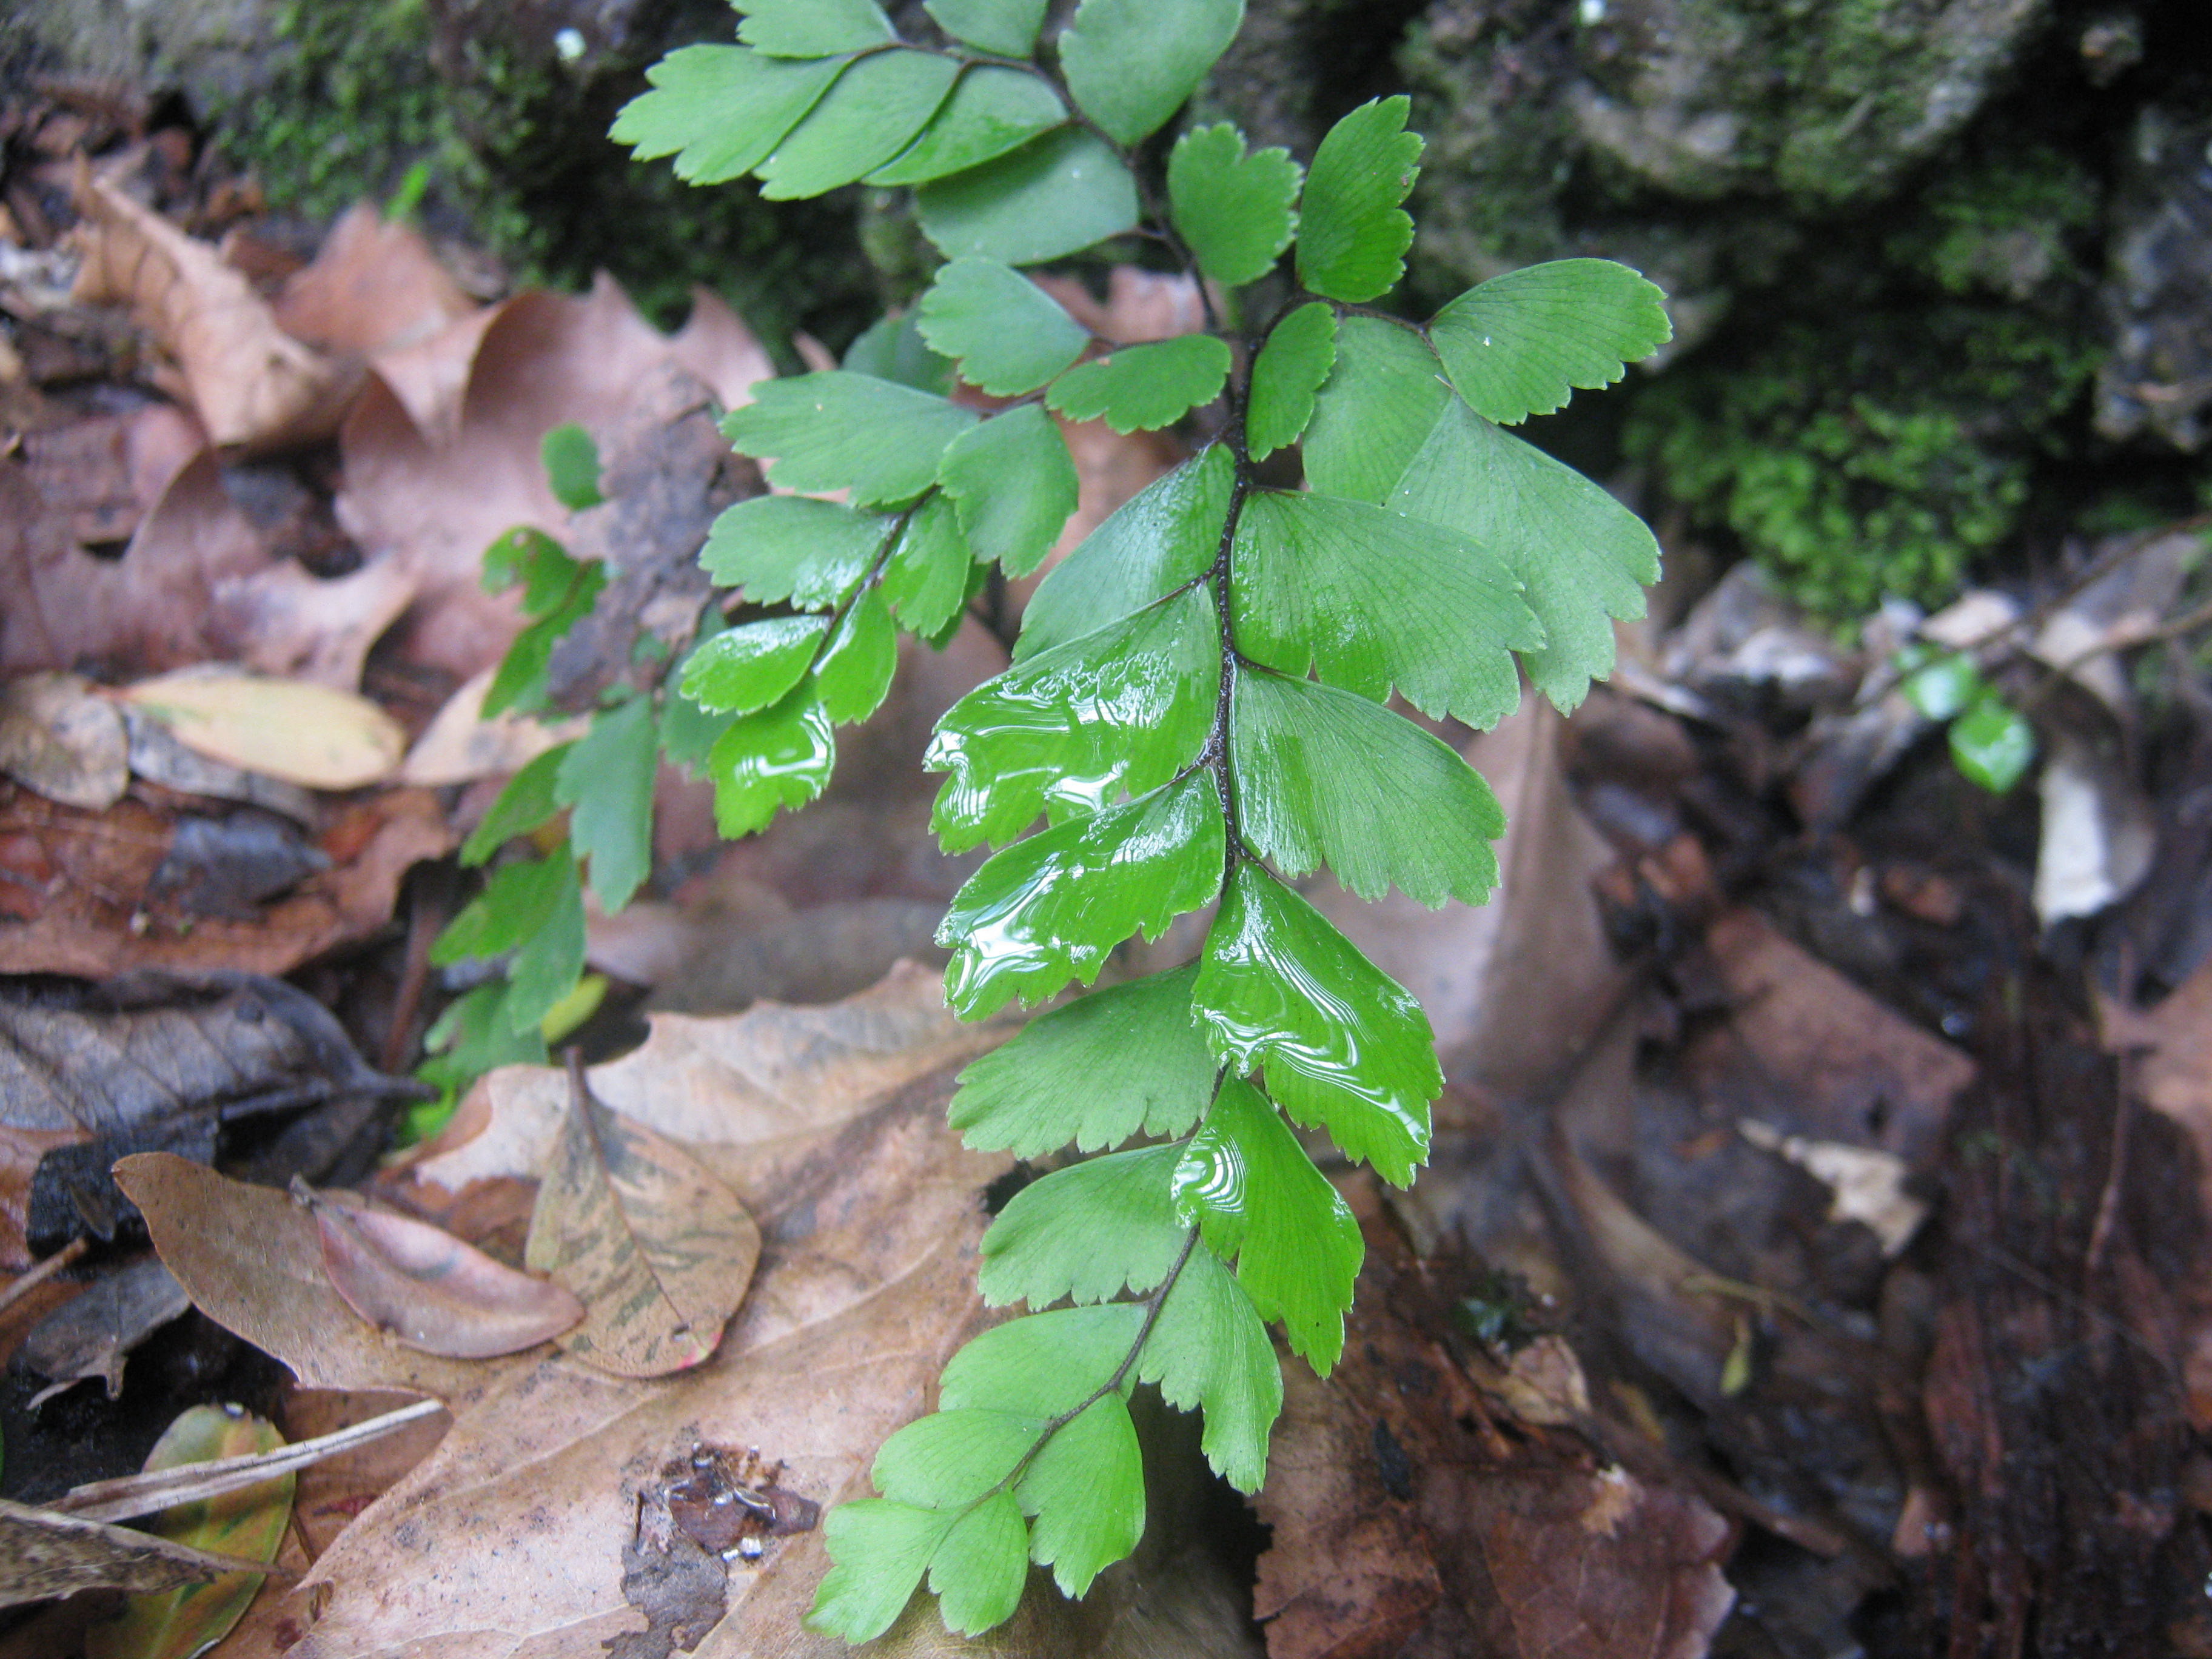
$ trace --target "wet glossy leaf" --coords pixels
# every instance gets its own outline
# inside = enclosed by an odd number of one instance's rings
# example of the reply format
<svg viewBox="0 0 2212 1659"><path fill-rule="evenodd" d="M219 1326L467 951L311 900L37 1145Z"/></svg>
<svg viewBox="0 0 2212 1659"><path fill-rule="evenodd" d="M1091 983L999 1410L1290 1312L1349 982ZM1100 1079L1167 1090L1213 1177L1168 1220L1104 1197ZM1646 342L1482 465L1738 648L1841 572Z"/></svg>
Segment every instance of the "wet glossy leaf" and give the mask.
<svg viewBox="0 0 2212 1659"><path fill-rule="evenodd" d="M931 825L948 852L1012 839L1048 810L1056 817L1095 811L1124 790L1138 795L1165 783L1194 760L1211 727L1221 672L1218 623L1205 590L1194 588L1067 644L1029 658L969 693L942 717L924 760L926 769L951 774L938 799Z"/></svg>
<svg viewBox="0 0 2212 1659"><path fill-rule="evenodd" d="M1012 653L1018 662L1085 635L1144 607L1208 570L1220 556L1235 466L1227 447L1216 444L1150 486L1116 510L1043 579L1023 614L1023 630Z"/></svg>
<svg viewBox="0 0 2212 1659"><path fill-rule="evenodd" d="M1092 982L1109 951L1136 933L1156 939L1174 918L1211 900L1218 884L1224 837L1219 800L1211 775L1201 773L1120 806L1048 829L997 854L956 895L937 937L954 954L947 972L947 1002L963 1018L984 1018L1015 997L1030 1003L1056 993L1072 979Z"/></svg>
<svg viewBox="0 0 2212 1659"><path fill-rule="evenodd" d="M817 690L823 708L832 720L853 725L865 720L881 705L890 687L897 663L896 631L880 588L862 595L849 610L816 672Z"/></svg>
<svg viewBox="0 0 2212 1659"><path fill-rule="evenodd" d="M1347 315L1339 320L1334 367L1319 395L1302 452L1308 483L1317 492L1382 505L1389 502L1453 395L1437 357L1423 337L1406 326L1376 318Z"/></svg>
<svg viewBox="0 0 2212 1659"><path fill-rule="evenodd" d="M1100 1571L1132 1553L1145 1531L1146 1498L1141 1453L1127 1403L1119 1394L1108 1394L1053 1435L1018 1481L1014 1494L1021 1510L1035 1517L1030 1537L1030 1559L1051 1569L1060 1593L1072 1598L1084 1595Z"/></svg>
<svg viewBox="0 0 2212 1659"><path fill-rule="evenodd" d="M551 819L561 808L554 793L556 775L569 745L563 744L549 750L526 763L510 780L461 848L459 856L464 866L483 864L512 838L530 832Z"/></svg>
<svg viewBox="0 0 2212 1659"><path fill-rule="evenodd" d="M1028 1569L1028 1532L1012 1493L1002 1492L987 1498L955 1522L931 1559L928 1585L939 1597L940 1614L947 1630L973 1637L1009 1619L1018 1604Z"/></svg>
<svg viewBox="0 0 2212 1659"><path fill-rule="evenodd" d="M562 1347L595 1369L625 1376L658 1376L696 1365L714 1352L726 1324L746 1292L760 1252L760 1231L735 1193L672 1141L608 1109L586 1088L573 1094L557 1147L544 1174L533 1206L524 1256L526 1266L572 1292L582 1306L583 1320L560 1337Z"/></svg>
<svg viewBox="0 0 2212 1659"><path fill-rule="evenodd" d="M2008 793L2021 781L2035 757L2037 747L2033 725L2018 711L1994 695L1985 695L1949 726L1948 738L1954 760L1961 774L1983 788L1998 795Z"/></svg>
<svg viewBox="0 0 2212 1659"><path fill-rule="evenodd" d="M1524 584L1524 597L1545 633L1542 648L1522 652L1531 682L1564 711L1573 708L1586 693L1589 682L1610 672L1613 659L1613 623L1644 614L1644 588L1661 574L1657 543L1644 523L1597 484L1480 416L1452 397L1389 499L1392 508L1470 536L1506 562Z"/></svg>
<svg viewBox="0 0 2212 1659"><path fill-rule="evenodd" d="M1151 430L1170 425L1193 409L1218 397L1232 363L1227 344L1208 335L1185 335L1179 337L1118 349L1110 356L1083 364L1060 375L1047 392L1047 405L1077 422L1103 419L1117 434Z"/></svg>
<svg viewBox="0 0 2212 1659"><path fill-rule="evenodd" d="M1170 1183L1182 1150L1170 1144L1094 1158L1044 1176L1014 1195L983 1237L979 1285L986 1302L994 1307L1019 1300L1039 1310L1066 1297L1077 1304L1100 1303L1125 1291L1148 1293L1162 1283L1182 1252L1188 1224L1178 1220Z"/></svg>
<svg viewBox="0 0 2212 1659"><path fill-rule="evenodd" d="M1342 1352L1342 1314L1350 1304L1364 1248L1357 1223L1342 1198L1316 1168L1274 1107L1249 1085L1233 1079L1224 1085L1200 1130L1187 1148L1175 1176L1175 1194L1181 1214L1200 1227L1207 1247L1217 1255L1237 1258L1237 1281L1262 1320L1281 1321L1291 1348L1325 1376Z"/></svg>
<svg viewBox="0 0 2212 1659"><path fill-rule="evenodd" d="M1254 659L1300 678L1311 665L1328 684L1380 701L1392 689L1432 718L1450 714L1478 728L1493 724L1518 702L1518 682L1510 651L1534 647L1543 637L1511 571L1477 540L1363 502L1316 495L1259 490L1246 497L1237 535L1237 579L1231 591L1237 647Z"/></svg>
<svg viewBox="0 0 2212 1659"><path fill-rule="evenodd" d="M569 747L556 774L555 796L559 804L570 808L570 842L576 855L587 860L590 884L604 910L610 914L621 910L651 872L653 794L659 768L658 734L651 698L635 695L617 708L597 712L586 735Z"/></svg>
<svg viewBox="0 0 2212 1659"><path fill-rule="evenodd" d="M1143 1325L1145 1310L1139 1304L1121 1303L1091 1305L1030 1315L992 1328L967 1344L945 1365L940 1386L941 1410L972 1408L999 1410L1048 1419L1072 1412L1106 1385L1127 1356Z"/></svg>
<svg viewBox="0 0 2212 1659"><path fill-rule="evenodd" d="M264 1576L243 1571L225 1574L205 1583L129 1598L118 1620L94 1624L85 1632L85 1659L192 1659L222 1640L242 1617L263 1583ZM154 1534L192 1549L273 1563L290 1523L297 1475L289 1471L233 1492L165 1510L146 1524ZM286 1443L271 1424L245 1412L202 1406L190 1408L171 1423L148 1455L143 1468L151 1473L278 1449Z"/></svg>
<svg viewBox="0 0 2212 1659"><path fill-rule="evenodd" d="M858 59L757 168L764 198L793 199L812 197L857 179L904 150L945 100L958 70L954 61L932 53L896 50L879 52Z"/></svg>
<svg viewBox="0 0 2212 1659"><path fill-rule="evenodd" d="M1232 125L1222 124L1187 131L1170 152L1168 172L1171 219L1205 274L1227 288L1249 283L1267 273L1289 245L1297 227L1296 203L1304 172L1285 149L1271 147L1247 155L1244 136Z"/></svg>
<svg viewBox="0 0 2212 1659"><path fill-rule="evenodd" d="M855 1644L870 1640L889 1628L903 1610L955 1517L943 1511L881 1499L863 1499L840 1504L830 1511L823 1523L826 1545L835 1564L823 1579L805 1621L808 1626Z"/></svg>
<svg viewBox="0 0 2212 1659"><path fill-rule="evenodd" d="M477 1359L514 1352L561 1335L585 1316L583 1304L563 1286L515 1271L438 1228L408 1217L375 1211L295 1185L295 1191L313 1213L320 1241L324 1270L332 1286L359 1316L412 1349L450 1358Z"/></svg>
<svg viewBox="0 0 2212 1659"><path fill-rule="evenodd" d="M683 694L703 708L721 713L750 714L779 701L801 679L820 647L830 624L825 616L805 614L771 617L720 632L696 649L687 661L681 688Z"/></svg>
<svg viewBox="0 0 2212 1659"><path fill-rule="evenodd" d="M884 1498L950 1510L975 1502L1006 1479L1037 1443L1047 1424L1042 1417L972 1408L937 1412L906 1425L889 1437L878 1452L870 1473L872 1482Z"/></svg>
<svg viewBox="0 0 2212 1659"><path fill-rule="evenodd" d="M1007 67L974 64L962 73L943 107L910 148L868 176L866 183L883 187L922 184L975 167L1011 152L1065 120L1067 111L1056 92L1038 75Z"/></svg>
<svg viewBox="0 0 2212 1659"><path fill-rule="evenodd" d="M549 486L557 501L573 513L601 504L605 499L599 489L599 459L595 444L588 430L572 421L552 428L544 434L539 449Z"/></svg>
<svg viewBox="0 0 2212 1659"><path fill-rule="evenodd" d="M1198 1120L1210 1096L1218 1064L1191 1016L1189 1001L1198 968L1195 963L1132 982L1097 990L1030 1023L1013 1039L968 1066L948 1112L951 1127L973 1147L1034 1158L1072 1142L1083 1152L1118 1145L1139 1132L1163 1138L1184 1134Z"/></svg>
<svg viewBox="0 0 2212 1659"><path fill-rule="evenodd" d="M1249 1292L1208 1249L1194 1251L1166 1300L1139 1358L1138 1380L1158 1384L1164 1401L1182 1410L1203 1409L1202 1449L1214 1470L1240 1491L1255 1493L1265 1481L1270 1430L1282 1407L1283 1390L1280 1367L1263 1322Z"/></svg>
<svg viewBox="0 0 2212 1659"><path fill-rule="evenodd" d="M1084 129L1069 126L1046 133L996 160L922 185L917 194L917 213L926 234L948 258L978 257L1017 265L1057 259L1136 228L1139 207L1134 179L1108 145Z"/></svg>
<svg viewBox="0 0 2212 1659"><path fill-rule="evenodd" d="M994 396L1019 396L1040 387L1077 360L1091 340L1090 332L1037 285L1001 262L969 258L944 266L919 304L920 331L935 349L959 362L963 380Z"/></svg>
<svg viewBox="0 0 2212 1659"><path fill-rule="evenodd" d="M1412 241L1413 222L1401 206L1418 175L1424 140L1403 130L1411 100L1401 94L1363 104L1336 123L1317 148L1302 200L1297 263L1301 280L1310 291L1342 301L1359 304L1377 298L1395 284L1403 272L1403 255Z"/></svg>
<svg viewBox="0 0 2212 1659"><path fill-rule="evenodd" d="M1484 902L1498 879L1492 842L1504 831L1504 817L1487 784L1455 751L1411 722L1361 696L1256 670L1240 676L1236 688L1233 747L1243 828L1249 843L1287 878L1302 878L1325 862L1346 887L1364 899L1380 900L1391 884L1432 909L1452 897L1474 905Z"/></svg>
<svg viewBox="0 0 2212 1659"><path fill-rule="evenodd" d="M1443 1088L1428 1020L1413 997L1376 968L1302 897L1249 863L1231 881L1208 936L1192 1005L1218 1057L1238 1074L1264 1065L1269 1093L1299 1122L1323 1127L1346 1157L1368 1163L1393 1184L1406 1186L1428 1153L1431 1103Z"/></svg>
<svg viewBox="0 0 2212 1659"><path fill-rule="evenodd" d="M959 435L945 452L939 476L945 492L953 499L964 536L977 561L996 561L1008 576L1027 575L1049 553L1077 506L1080 480L1058 426L1035 404L1005 410Z"/></svg>
<svg viewBox="0 0 2212 1659"><path fill-rule="evenodd" d="M1077 104L1119 143L1131 147L1166 123L1193 92L1235 37L1243 18L1243 0L1084 0L1058 43L1062 73Z"/></svg>
<svg viewBox="0 0 2212 1659"><path fill-rule="evenodd" d="M868 376L834 370L757 384L753 402L729 413L720 423L722 432L742 453L760 458L774 457L767 470L771 481L795 491L847 491L853 505L863 507L898 503L920 495L933 484L945 447L977 419L975 413L935 396Z"/></svg>
<svg viewBox="0 0 2212 1659"><path fill-rule="evenodd" d="M1247 420L1247 441L1252 459L1259 460L1299 439L1314 416L1316 392L1329 375L1335 352L1336 319L1331 307L1317 301L1300 307L1275 326L1253 365Z"/></svg>
<svg viewBox="0 0 2212 1659"><path fill-rule="evenodd" d="M737 9L745 14L738 31L740 41L761 52L782 57L801 58L862 51L895 39L890 25L872 0L745 0Z"/></svg>
<svg viewBox="0 0 2212 1659"><path fill-rule="evenodd" d="M755 167L817 101L846 66L843 58L807 62L786 61L731 46L696 45L678 49L649 67L646 74L653 89L630 100L619 112L611 133L616 142L629 145L639 161L673 155L676 175L697 185L736 179Z"/></svg>
<svg viewBox="0 0 2212 1659"><path fill-rule="evenodd" d="M1662 290L1628 267L1607 260L1577 258L1526 267L1482 283L1447 304L1430 325L1429 336L1461 396L1479 415L1507 425L1564 407L1575 388L1596 389L1620 380L1626 363L1645 358L1672 337Z"/></svg>
<svg viewBox="0 0 2212 1659"><path fill-rule="evenodd" d="M762 495L735 504L717 516L700 555L700 564L717 585L740 589L747 601L764 605L787 601L804 609L825 609L836 605L867 570L894 521L828 501L793 495ZM723 647L735 654L753 647Z"/></svg>
<svg viewBox="0 0 2212 1659"><path fill-rule="evenodd" d="M817 798L827 786L835 763L836 748L833 725L810 683L803 682L780 702L734 724L715 744L706 767L714 783L717 830L732 840L766 827L779 809L799 807Z"/></svg>
<svg viewBox="0 0 2212 1659"><path fill-rule="evenodd" d="M879 589L902 627L926 638L933 637L957 615L966 598L973 558L960 532L953 504L940 494L924 502L909 519L886 563Z"/></svg>
<svg viewBox="0 0 2212 1659"><path fill-rule="evenodd" d="M983 52L1008 58L1026 58L1034 52L1048 0L925 0L925 9L950 35Z"/></svg>

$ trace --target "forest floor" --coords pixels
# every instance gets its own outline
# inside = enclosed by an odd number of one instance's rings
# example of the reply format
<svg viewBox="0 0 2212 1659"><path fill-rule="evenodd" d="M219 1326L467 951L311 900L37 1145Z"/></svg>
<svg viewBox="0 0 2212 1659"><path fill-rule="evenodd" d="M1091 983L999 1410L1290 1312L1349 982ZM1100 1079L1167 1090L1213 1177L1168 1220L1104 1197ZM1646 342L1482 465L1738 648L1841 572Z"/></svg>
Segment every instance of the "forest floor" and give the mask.
<svg viewBox="0 0 2212 1659"><path fill-rule="evenodd" d="M468 984L428 949L471 889L453 854L511 775L561 731L480 708L518 612L479 581L484 549L518 524L581 547L610 532L555 498L539 456L549 428L580 422L606 454L648 453L707 398L737 404L772 360L717 301L663 336L609 283L582 297L510 289L484 259L366 210L302 233L128 94L53 88L0 103L0 1659L168 1654L558 1656L815 1651L797 1623L825 1561L817 1525L979 1322L972 1242L1024 1170L962 1149L942 1115L958 1066L1007 1035L945 1013L931 931L971 863L935 851L919 755L936 715L1000 666L1022 592L996 592L941 652L915 651L823 801L741 844L720 842L702 785L664 775L648 896L589 926L594 1003L569 1012L604 1121L661 1186L641 1198L563 1142L574 1082L545 1066L495 1073L446 1116L415 1074L438 1016ZM1568 717L1532 702L1489 733L1445 728L1507 806L1501 891L1482 909L1315 900L1428 1008L1450 1077L1430 1166L1407 1194L1336 1170L1368 1238L1345 1364L1324 1383L1291 1361L1267 1488L1251 1506L1209 1477L1173 1413L1156 1414L1146 1541L1079 1610L1042 1587L988 1651L1026 1655L1781 1656L2212 1654L2212 686L2197 656L2206 538L2196 522L2094 540L1929 617L1899 606L1838 630L1661 520L1670 571L1608 684ZM671 1306L727 1328L680 1364L581 1366L534 1336L544 1284L514 1271L544 1227L682 1240L706 1265ZM1072 428L1083 500L1064 547L1181 457L1174 439ZM111 1481L377 1425L227 1497ZM617 501L629 561L688 564L696 502L646 479ZM1127 270L1087 304L1125 341L1195 326L1187 288ZM179 1597L192 1547L277 1564ZM885 1640L902 1654L962 1650L924 1610Z"/></svg>

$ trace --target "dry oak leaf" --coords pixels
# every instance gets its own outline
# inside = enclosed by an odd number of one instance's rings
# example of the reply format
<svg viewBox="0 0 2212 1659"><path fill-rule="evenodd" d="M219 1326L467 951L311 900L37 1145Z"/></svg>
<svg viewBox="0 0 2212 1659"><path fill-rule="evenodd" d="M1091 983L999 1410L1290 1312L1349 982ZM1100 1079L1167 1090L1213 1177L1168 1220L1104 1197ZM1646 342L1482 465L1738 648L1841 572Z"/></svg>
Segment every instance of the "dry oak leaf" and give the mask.
<svg viewBox="0 0 2212 1659"><path fill-rule="evenodd" d="M311 264L292 274L274 302L273 314L279 325L295 338L326 352L373 358L421 343L457 319L473 314L479 308L437 260L418 230L404 221L386 221L372 204L361 202L337 220Z"/></svg>
<svg viewBox="0 0 2212 1659"><path fill-rule="evenodd" d="M128 740L121 718L112 703L93 694L90 683L71 673L32 674L0 687L0 770L54 801L93 811L103 811L122 797L129 784Z"/></svg>
<svg viewBox="0 0 2212 1659"><path fill-rule="evenodd" d="M496 662L519 628L513 595L487 595L480 584L484 550L507 530L526 525L566 542L570 519L547 484L539 446L547 429L573 421L601 433L654 370L671 364L705 385L726 409L749 401L750 385L774 374L772 361L726 306L702 289L684 329L665 337L643 320L613 280L602 276L586 298L532 290L454 323L407 352L383 358L340 433L345 481L335 504L338 521L372 568L390 565L404 573L412 597L398 644L404 659L467 678Z"/></svg>
<svg viewBox="0 0 2212 1659"><path fill-rule="evenodd" d="M81 169L72 195L82 221L76 235L82 259L74 297L83 304L126 303L178 364L185 392L211 441L226 448L266 449L317 440L334 431L358 383L358 374L287 334L244 275L224 262L213 246L198 241L135 201L114 183Z"/></svg>
<svg viewBox="0 0 2212 1659"><path fill-rule="evenodd" d="M955 1065L998 1035L952 1022L933 976L909 970L838 1009L773 1010L655 1033L663 1076L630 1060L599 1069L592 1086L611 1103L631 1103L609 1076L622 1067L647 1096L641 1113L726 1182L759 1220L764 1244L757 1280L717 1352L694 1369L659 1379L616 1377L546 1350L470 1365L413 1353L352 1317L323 1279L311 1223L285 1198L166 1160L133 1160L118 1176L147 1212L163 1257L207 1314L278 1358L313 1387L422 1390L448 1401L456 1420L439 1448L338 1536L278 1620L252 1622L271 1646L237 1648L224 1659L275 1651L280 1632L290 1659L361 1659L436 1651L445 1659L603 1659L602 1644L647 1624L624 1597L623 1548L635 1534L638 1492L669 1462L699 1443L755 1447L784 1466L780 1486L822 1505L866 1491L866 1468L887 1433L926 1409L942 1362L985 1318L972 1283L984 1188L1006 1163L964 1151L942 1121ZM798 1627L826 1561L815 1532L773 1540L761 1565L732 1572L727 1617L700 1652L842 1652ZM545 1069L551 1100L539 1131L507 1134L494 1113L476 1138L540 1158L560 1129L565 1082ZM754 1047L714 1040L715 1024L751 1031ZM424 1162L450 1173L466 1146Z"/></svg>

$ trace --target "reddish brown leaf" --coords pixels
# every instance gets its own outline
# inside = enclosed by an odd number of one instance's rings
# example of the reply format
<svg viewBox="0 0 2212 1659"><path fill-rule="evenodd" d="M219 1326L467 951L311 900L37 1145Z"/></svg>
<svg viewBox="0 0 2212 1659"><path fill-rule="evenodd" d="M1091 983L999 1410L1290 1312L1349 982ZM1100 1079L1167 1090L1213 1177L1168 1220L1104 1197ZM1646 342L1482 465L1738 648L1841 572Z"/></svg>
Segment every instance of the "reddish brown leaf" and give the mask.
<svg viewBox="0 0 2212 1659"><path fill-rule="evenodd" d="M503 1266L443 1231L409 1218L368 1208L334 1194L315 1194L295 1182L294 1194L309 1208L316 1224L325 1273L341 1297L363 1319L419 1352L457 1358L483 1359L520 1352L567 1333L584 1317L584 1305L565 1287Z"/></svg>

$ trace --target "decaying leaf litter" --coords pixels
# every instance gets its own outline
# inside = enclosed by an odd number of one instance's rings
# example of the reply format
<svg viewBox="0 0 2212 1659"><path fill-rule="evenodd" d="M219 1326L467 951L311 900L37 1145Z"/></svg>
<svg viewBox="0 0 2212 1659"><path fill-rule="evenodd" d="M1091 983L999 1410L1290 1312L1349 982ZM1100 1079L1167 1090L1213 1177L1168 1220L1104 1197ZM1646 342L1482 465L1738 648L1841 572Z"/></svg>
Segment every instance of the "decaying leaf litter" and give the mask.
<svg viewBox="0 0 2212 1659"><path fill-rule="evenodd" d="M942 1117L957 1067L1006 1033L951 1022L919 952L961 869L930 849L920 752L934 714L1005 661L982 621L913 661L820 806L725 849L697 793L665 779L653 898L592 927L592 963L659 1009L641 1046L581 1073L495 1073L429 1146L379 1166L436 998L422 950L463 896L443 859L513 769L559 738L547 722L474 717L517 615L477 581L484 547L521 524L608 558L622 603L566 649L573 707L687 593L703 521L762 483L698 430L772 365L711 297L673 337L640 321L619 294L471 295L409 228L356 210L307 262L155 210L190 198L160 146L123 132L98 160L40 162L83 228L9 280L0 703L0 1259L9 1522L62 1582L155 1590L195 1568L178 1544L72 1517L66 1487L136 1471L187 1405L236 1401L296 1441L427 1398L441 1409L301 1472L269 1578L218 1654L827 1652L797 1621L825 1562L814 1527L981 1322L970 1253L1020 1170L959 1148ZM1170 1413L1150 1424L1153 1530L1085 1604L1036 1594L993 1647L1009 1653L2011 1652L2027 1624L2108 1650L2206 1651L2198 1435L2212 1425L2212 1328L2200 1240L2205 951L2196 681L2166 618L2191 614L2201 543L2188 528L2107 542L2029 594L1975 593L1933 619L1886 613L1856 653L1796 615L1747 568L1662 592L1660 620L1623 633L1624 672L1565 723L1537 703L1467 745L1509 809L1503 895L1483 910L1315 901L1428 1006L1451 1074L1432 1166L1409 1194L1342 1176L1369 1245L1345 1368L1324 1386L1297 1369L1256 1513L1207 1479ZM2036 810L1965 783L1891 662L1916 631L2032 705L2049 750ZM1075 428L1085 498L1069 540L1176 459L1165 441ZM113 1604L83 1596L15 1615L0 1652L118 1651ZM539 439L571 419L597 437L615 499L572 514L547 485ZM1194 326L1188 290L1125 271L1091 305L1130 341ZM887 1651L945 1649L926 1613L885 1638ZM614 1015L584 1034L608 1053L640 1034Z"/></svg>

